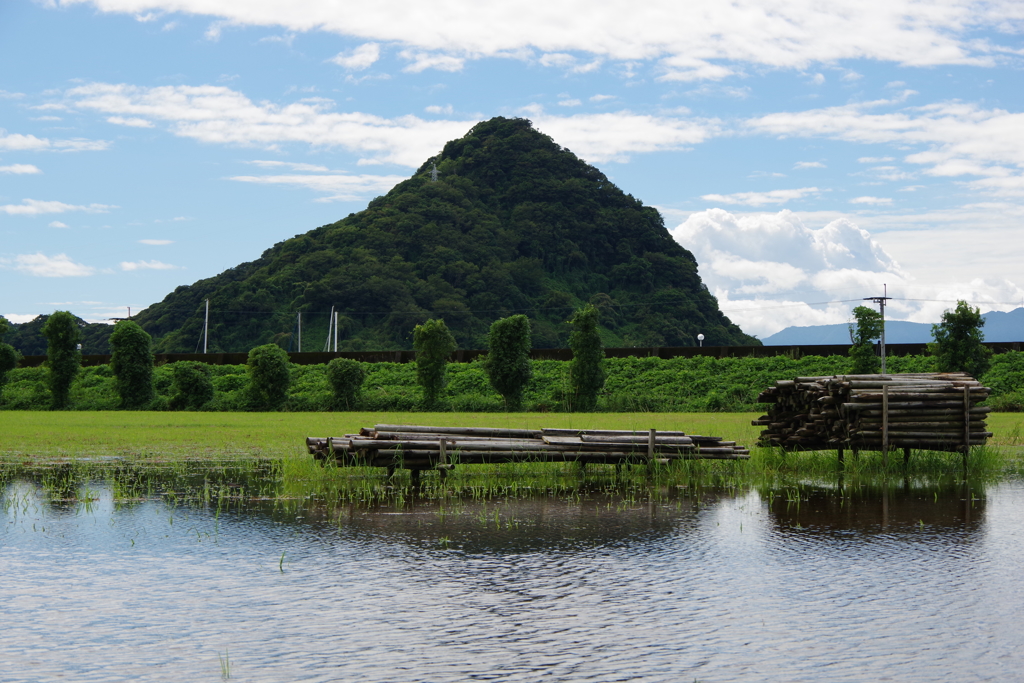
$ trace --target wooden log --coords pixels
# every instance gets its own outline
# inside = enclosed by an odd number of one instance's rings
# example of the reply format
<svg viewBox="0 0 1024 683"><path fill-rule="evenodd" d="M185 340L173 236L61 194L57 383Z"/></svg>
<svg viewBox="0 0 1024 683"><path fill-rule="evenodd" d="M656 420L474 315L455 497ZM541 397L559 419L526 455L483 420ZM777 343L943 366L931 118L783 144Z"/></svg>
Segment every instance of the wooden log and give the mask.
<svg viewBox="0 0 1024 683"><path fill-rule="evenodd" d="M540 438L541 434L540 430L473 427L444 427L413 425L403 425L377 424L374 431L406 432L473 436L485 436L497 438L524 438L533 439Z"/></svg>

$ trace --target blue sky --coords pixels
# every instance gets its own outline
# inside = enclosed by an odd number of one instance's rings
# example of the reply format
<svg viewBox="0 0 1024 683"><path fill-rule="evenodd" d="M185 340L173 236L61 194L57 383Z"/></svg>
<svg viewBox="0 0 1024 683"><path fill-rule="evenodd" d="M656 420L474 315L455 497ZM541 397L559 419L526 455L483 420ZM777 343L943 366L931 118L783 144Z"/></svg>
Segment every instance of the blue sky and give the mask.
<svg viewBox="0 0 1024 683"><path fill-rule="evenodd" d="M556 141L602 169L619 187L662 211L675 238L697 255L703 277L728 315L749 333L766 336L788 325L845 322L856 300L889 289L890 317L931 323L957 299L968 299L987 311L1024 306L1022 219L1024 215L1024 2L865 0L845 2L587 2L499 3L380 1L89 0L66 2L0 2L0 230L0 313L17 322L62 308L96 321L144 308L176 288L252 259L274 243L356 212L478 121L498 115L527 117Z"/></svg>

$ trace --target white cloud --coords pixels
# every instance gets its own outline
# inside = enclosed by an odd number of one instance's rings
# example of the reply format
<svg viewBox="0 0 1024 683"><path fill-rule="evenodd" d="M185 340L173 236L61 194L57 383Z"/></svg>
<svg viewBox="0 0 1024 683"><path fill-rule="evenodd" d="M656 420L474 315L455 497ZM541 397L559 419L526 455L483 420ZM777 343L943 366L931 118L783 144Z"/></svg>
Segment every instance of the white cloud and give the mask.
<svg viewBox="0 0 1024 683"><path fill-rule="evenodd" d="M798 200L810 195L816 195L820 193L819 189L815 187L783 190L776 190L764 192L744 192L727 195L715 194L702 195L702 199L706 201L753 206L761 206L769 204L783 204L793 200Z"/></svg>
<svg viewBox="0 0 1024 683"><path fill-rule="evenodd" d="M37 167L30 164L12 164L14 165L0 166L0 173L15 174L38 174L42 171Z"/></svg>
<svg viewBox="0 0 1024 683"><path fill-rule="evenodd" d="M127 118L118 116L107 117L107 122L117 125L121 125L131 127L146 128L150 128L154 127L154 124L148 120L136 117L131 117Z"/></svg>
<svg viewBox="0 0 1024 683"><path fill-rule="evenodd" d="M346 52L340 53L328 61L353 71L364 70L379 60L380 56L380 46L376 43L366 43L359 46L350 52Z"/></svg>
<svg viewBox="0 0 1024 683"><path fill-rule="evenodd" d="M60 140L51 140L47 138L39 138L33 135L15 134L8 134L4 129L0 129L0 150L17 151L99 151L107 149L110 143L102 140L88 140L79 138Z"/></svg>
<svg viewBox="0 0 1024 683"><path fill-rule="evenodd" d="M953 177L965 175L984 176L979 180L970 182L973 188L998 196L1024 196L1024 113L1013 113L1000 109L984 110L975 105L955 101L910 108L890 113L869 113L868 109L894 104L890 102L873 102L800 112L778 113L748 120L745 124L749 130L781 136L828 137L856 143L887 144L904 147L924 146L925 150L905 156L905 162L927 166L925 173L936 176ZM891 159L891 157L861 157L862 163L876 163Z"/></svg>
<svg viewBox="0 0 1024 683"><path fill-rule="evenodd" d="M49 227L56 228L68 228L68 225L60 221L53 221L48 224Z"/></svg>
<svg viewBox="0 0 1024 683"><path fill-rule="evenodd" d="M861 157L856 160L860 163L885 163L894 161L895 159L892 157L885 156L887 157Z"/></svg>
<svg viewBox="0 0 1024 683"><path fill-rule="evenodd" d="M342 113L331 111L334 103L319 97L285 105L262 102L257 105L240 93L223 86L164 86L152 88L96 83L69 90L68 95L78 107L108 114L144 116L169 122L175 134L209 143L271 146L294 142L320 147L341 147L367 155L363 163L391 162L415 168L443 147L446 142L463 136L477 121L425 120L412 115L391 119L359 112ZM704 141L719 132L722 123L716 120L633 114L629 111L561 117L544 114L539 104L529 110L537 127L591 162L625 159L632 153L682 149Z"/></svg>
<svg viewBox="0 0 1024 683"><path fill-rule="evenodd" d="M286 168L298 172L324 172L329 170L328 167L318 165L303 163L288 162L273 160L254 160L246 163L249 163L264 168ZM174 220L184 220L184 217L179 217Z"/></svg>
<svg viewBox="0 0 1024 683"><path fill-rule="evenodd" d="M561 106L568 107L574 107L579 106L583 103L578 99L565 99L567 100L562 100L557 103Z"/></svg>
<svg viewBox="0 0 1024 683"><path fill-rule="evenodd" d="M329 193L328 197L323 198L318 201L349 200L357 199L370 195L380 194L388 191L396 184L407 178L403 176L349 175L344 174L334 174L330 175L287 175L265 176L236 176L229 179L241 182L264 184L278 184L305 187L316 191Z"/></svg>
<svg viewBox="0 0 1024 683"><path fill-rule="evenodd" d="M123 271L150 270L166 270L177 269L180 267L153 260L149 261L121 262L120 266Z"/></svg>
<svg viewBox="0 0 1024 683"><path fill-rule="evenodd" d="M412 50L402 50L398 56L411 62L402 71L410 73L419 73L428 69L436 69L442 71L453 72L462 71L465 62L464 58L437 52L427 52Z"/></svg>
<svg viewBox="0 0 1024 683"><path fill-rule="evenodd" d="M94 274L94 268L73 262L67 255L62 253L51 257L40 252L35 254L24 254L15 256L13 260L5 260L13 269L40 277L69 277L88 276Z"/></svg>
<svg viewBox="0 0 1024 683"><path fill-rule="evenodd" d="M12 323L21 324L34 320L39 314L8 314L2 314L6 319Z"/></svg>
<svg viewBox="0 0 1024 683"><path fill-rule="evenodd" d="M886 317L932 323L959 298L974 302L985 310L1009 310L1019 305L1024 290L1005 278L994 275L988 279L960 280L949 275L948 260L941 258L942 253L957 252L966 263L991 248L989 242L965 238L961 230L930 231L926 241L917 230L883 234L886 248L867 231L844 216L830 220L820 229L808 228L796 213L735 215L719 208L692 214L672 232L675 239L696 255L702 279L718 298L721 309L747 332L764 337L791 325L847 323L852 307L861 304L863 297L880 294L885 284L892 299ZM933 267L932 271L916 266L914 277L891 255L894 249ZM1012 240L1017 231L1013 221L1008 221L1000 239ZM1007 254L1007 267L1017 273L1015 255Z"/></svg>
<svg viewBox="0 0 1024 683"><path fill-rule="evenodd" d="M597 94L590 97L589 101L597 103L609 100L616 99L616 96L612 95Z"/></svg>
<svg viewBox="0 0 1024 683"><path fill-rule="evenodd" d="M795 169L825 168L827 168L825 164L821 162L797 162L794 166Z"/></svg>
<svg viewBox="0 0 1024 683"><path fill-rule="evenodd" d="M893 202L891 198L882 198L870 196L862 196L849 200L850 203L855 204L880 205L889 205Z"/></svg>
<svg viewBox="0 0 1024 683"><path fill-rule="evenodd" d="M823 84L826 80L824 75L820 73L815 73L811 79L814 84L819 85Z"/></svg>
<svg viewBox="0 0 1024 683"><path fill-rule="evenodd" d="M995 0L950 0L924 3L913 0L837 0L827 3L798 0L786 2L695 0L691 2L611 0L584 6L572 0L537 3L479 3L470 7L461 2L424 3L420 0L382 0L358 5L330 0L239 2L232 0L63 0L60 4L89 3L102 11L132 14L179 12L213 18L208 34L214 40L224 26L276 26L294 32L327 31L361 40L400 44L418 54L433 55L434 65L416 57L421 68L437 68L439 58L448 57L460 68L464 59L530 54L585 54L624 62L659 61L667 79L720 79L733 70L716 62L743 62L775 68L805 69L815 63L832 63L846 59L867 59L917 66L948 64L995 64L995 54L1016 47L1008 37L1006 48L995 41L1011 35L1024 17L1020 3ZM977 32L995 28L994 37L976 41Z"/></svg>
<svg viewBox="0 0 1024 683"><path fill-rule="evenodd" d="M429 113L436 114L444 114L449 115L453 113L453 108L451 104L448 104L444 106L432 105L425 107L425 111Z"/></svg>
<svg viewBox="0 0 1024 683"><path fill-rule="evenodd" d="M175 243L171 240L161 239L141 239L137 241L142 244L154 246L163 246Z"/></svg>
<svg viewBox="0 0 1024 683"><path fill-rule="evenodd" d="M104 213L120 207L109 205L98 204L82 205L73 205L56 201L44 201L29 199L24 199L20 205L0 205L0 213L5 213L9 215L37 215L51 213L63 213L73 211L80 211L88 213Z"/></svg>

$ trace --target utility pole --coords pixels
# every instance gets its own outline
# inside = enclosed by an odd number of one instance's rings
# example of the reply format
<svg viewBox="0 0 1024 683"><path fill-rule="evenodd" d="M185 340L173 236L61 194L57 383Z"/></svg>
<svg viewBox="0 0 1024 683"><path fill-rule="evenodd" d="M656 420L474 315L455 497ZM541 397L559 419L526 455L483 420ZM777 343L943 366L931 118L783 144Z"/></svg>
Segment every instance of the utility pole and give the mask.
<svg viewBox="0 0 1024 683"><path fill-rule="evenodd" d="M207 299L205 303L204 334L203 349L203 353L206 354L208 347L208 333L209 311L209 299Z"/></svg>
<svg viewBox="0 0 1024 683"><path fill-rule="evenodd" d="M298 337L297 352L301 353L302 340L301 333L301 312L298 312L297 315Z"/></svg>
<svg viewBox="0 0 1024 683"><path fill-rule="evenodd" d="M336 311L334 314L334 352L337 353L338 335L338 315L340 314Z"/></svg>
<svg viewBox="0 0 1024 683"><path fill-rule="evenodd" d="M883 297L867 297L863 300L878 303L882 319L880 340L881 362L881 374L886 374L886 361L885 338L885 317L884 312L885 306L885 302L891 299L887 294L887 285L883 284Z"/></svg>
<svg viewBox="0 0 1024 683"><path fill-rule="evenodd" d="M323 350L326 352L331 352L331 333L335 320L334 306L332 306L329 318L329 323L325 345Z"/></svg>

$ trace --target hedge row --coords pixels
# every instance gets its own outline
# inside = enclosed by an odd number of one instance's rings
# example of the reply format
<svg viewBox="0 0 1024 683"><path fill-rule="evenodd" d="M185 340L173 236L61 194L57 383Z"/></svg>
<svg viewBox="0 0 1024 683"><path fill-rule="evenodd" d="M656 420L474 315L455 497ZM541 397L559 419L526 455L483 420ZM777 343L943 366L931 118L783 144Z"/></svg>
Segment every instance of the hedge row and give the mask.
<svg viewBox="0 0 1024 683"><path fill-rule="evenodd" d="M758 411L764 407L756 403L758 393L778 379L807 375L839 374L849 372L850 359L841 356L819 357L810 356L795 360L784 357L762 358L622 358L605 360L607 379L596 406L597 411L706 412ZM365 374L362 391L352 409L368 411L415 411L423 409L422 391L416 380L415 364L360 363ZM482 361L448 365L448 378L437 409L455 411L504 412L504 399L491 387ZM569 408L569 361L531 361L532 377L523 396L523 409L534 412L563 412ZM289 366L290 386L282 409L295 412L336 410L326 365ZM208 366L214 392L198 409L208 411L244 411L261 409L254 402L245 365ZM1021 410L1024 406L1024 353L1012 352L994 356L991 370L981 379L994 390L990 402L997 410ZM51 406L46 367L12 369L0 399L0 410L45 410ZM71 408L79 410L116 410L120 404L115 378L110 366L82 368L71 389ZM148 406L149 410L197 409L183 400L172 402L174 363L154 368L155 397ZM889 372L934 372L936 359L927 355L887 358Z"/></svg>

